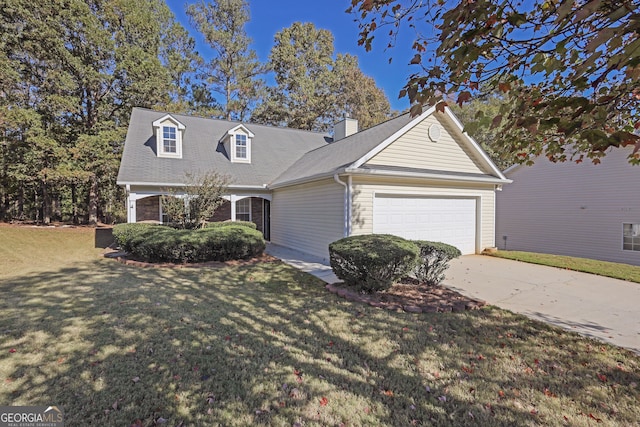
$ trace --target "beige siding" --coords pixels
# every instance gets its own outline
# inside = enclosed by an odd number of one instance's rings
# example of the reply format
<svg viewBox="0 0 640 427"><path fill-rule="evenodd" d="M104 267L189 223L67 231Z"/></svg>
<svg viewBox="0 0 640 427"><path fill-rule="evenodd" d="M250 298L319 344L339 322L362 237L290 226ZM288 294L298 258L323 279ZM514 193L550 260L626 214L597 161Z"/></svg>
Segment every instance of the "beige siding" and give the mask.
<svg viewBox="0 0 640 427"><path fill-rule="evenodd" d="M506 248L503 236L507 236L506 249L568 255L640 265L640 251L622 251L622 223L640 223L640 198L637 193L640 188L640 167L629 165L626 159L629 150L619 148L607 154L600 165L594 165L588 160L582 164L569 163L555 164L540 158L532 167L520 166L507 176L515 181L506 186L497 198L497 211L496 242L500 249Z"/></svg>
<svg viewBox="0 0 640 427"><path fill-rule="evenodd" d="M368 161L366 165L381 165L434 170L473 173L485 173L474 159L472 153L466 144L459 143L458 139L462 141L461 135L453 126L450 121L444 119L440 121L434 114L425 119ZM428 128L434 124L439 124L441 128L441 135L439 140L435 142L428 137Z"/></svg>
<svg viewBox="0 0 640 427"><path fill-rule="evenodd" d="M293 186L274 190L271 214L271 241L276 244L288 247L328 259L328 244L343 237L344 227L344 188L331 179L317 182Z"/></svg>
<svg viewBox="0 0 640 427"><path fill-rule="evenodd" d="M373 203L375 194L394 194L412 196L457 197L472 197L478 200L477 220L479 224L478 234L479 232L479 251L485 248L495 246L494 211L495 192L493 185L444 185L433 182L429 182L405 179L386 179L384 183L368 178L354 178L353 184L352 235L358 235L371 233L373 229Z"/></svg>

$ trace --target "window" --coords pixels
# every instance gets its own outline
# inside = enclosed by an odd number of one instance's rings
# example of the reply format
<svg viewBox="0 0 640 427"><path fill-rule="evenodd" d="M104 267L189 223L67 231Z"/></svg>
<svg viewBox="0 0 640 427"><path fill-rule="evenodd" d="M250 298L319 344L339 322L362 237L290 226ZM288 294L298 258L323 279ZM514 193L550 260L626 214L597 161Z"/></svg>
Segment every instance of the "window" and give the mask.
<svg viewBox="0 0 640 427"><path fill-rule="evenodd" d="M251 198L245 198L240 200L236 201L236 220L241 221L251 221Z"/></svg>
<svg viewBox="0 0 640 427"><path fill-rule="evenodd" d="M623 250L640 251L640 224L623 223Z"/></svg>
<svg viewBox="0 0 640 427"><path fill-rule="evenodd" d="M163 153L177 153L177 132L175 127L171 126L162 126L163 146Z"/></svg>
<svg viewBox="0 0 640 427"><path fill-rule="evenodd" d="M235 157L239 159L246 159L247 157L247 136L242 134L236 134L235 137Z"/></svg>

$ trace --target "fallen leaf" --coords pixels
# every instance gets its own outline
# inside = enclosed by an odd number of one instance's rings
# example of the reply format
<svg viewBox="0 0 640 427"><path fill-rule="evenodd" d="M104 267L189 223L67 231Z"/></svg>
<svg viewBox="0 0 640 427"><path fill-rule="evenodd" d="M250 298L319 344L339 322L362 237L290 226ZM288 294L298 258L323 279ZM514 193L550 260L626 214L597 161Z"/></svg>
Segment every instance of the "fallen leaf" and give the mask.
<svg viewBox="0 0 640 427"><path fill-rule="evenodd" d="M607 382L607 377L605 375L601 374L597 374L597 377L603 382Z"/></svg>
<svg viewBox="0 0 640 427"><path fill-rule="evenodd" d="M15 353L16 351L16 349L15 348L11 348L9 351L9 353Z"/></svg>
<svg viewBox="0 0 640 427"><path fill-rule="evenodd" d="M142 420L138 419L137 418L134 422L130 427L143 427Z"/></svg>
<svg viewBox="0 0 640 427"><path fill-rule="evenodd" d="M213 404L215 400L215 396L214 398L213 394L209 394L207 397L206 402L209 404Z"/></svg>
<svg viewBox="0 0 640 427"><path fill-rule="evenodd" d="M112 408L115 410L119 409L118 408L118 402L116 401L112 404Z"/></svg>
<svg viewBox="0 0 640 427"><path fill-rule="evenodd" d="M446 402L447 400L446 396L443 395L443 396L438 397L438 400L442 402Z"/></svg>
<svg viewBox="0 0 640 427"><path fill-rule="evenodd" d="M550 397L556 397L556 395L548 389L545 388L544 393L545 396Z"/></svg>
<svg viewBox="0 0 640 427"><path fill-rule="evenodd" d="M323 396L320 400L320 406L324 406L323 407L327 405L328 404L328 400L327 398Z"/></svg>
<svg viewBox="0 0 640 427"><path fill-rule="evenodd" d="M157 424L163 424L167 422L168 420L161 417L160 417L155 420L156 425Z"/></svg>
<svg viewBox="0 0 640 427"><path fill-rule="evenodd" d="M140 381L140 377L136 376L137 377L132 378L132 380L134 383L138 383Z"/></svg>
<svg viewBox="0 0 640 427"><path fill-rule="evenodd" d="M505 396L505 394L501 389L498 393L498 394L500 398L504 398Z"/></svg>
<svg viewBox="0 0 640 427"><path fill-rule="evenodd" d="M393 395L394 397L394 394L392 390L385 390L383 393L384 395L392 397Z"/></svg>
<svg viewBox="0 0 640 427"><path fill-rule="evenodd" d="M589 413L588 417L591 419L595 420L598 423L602 422L602 419L596 417L591 413Z"/></svg>

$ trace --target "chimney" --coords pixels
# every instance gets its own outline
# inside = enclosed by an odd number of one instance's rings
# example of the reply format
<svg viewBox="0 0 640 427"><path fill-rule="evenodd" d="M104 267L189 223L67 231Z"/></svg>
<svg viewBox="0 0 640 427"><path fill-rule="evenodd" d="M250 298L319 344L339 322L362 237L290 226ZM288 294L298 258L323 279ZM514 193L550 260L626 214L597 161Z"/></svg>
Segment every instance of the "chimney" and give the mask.
<svg viewBox="0 0 640 427"><path fill-rule="evenodd" d="M354 134L358 132L358 120L346 117L334 125L334 132L333 141L335 142L342 139Z"/></svg>

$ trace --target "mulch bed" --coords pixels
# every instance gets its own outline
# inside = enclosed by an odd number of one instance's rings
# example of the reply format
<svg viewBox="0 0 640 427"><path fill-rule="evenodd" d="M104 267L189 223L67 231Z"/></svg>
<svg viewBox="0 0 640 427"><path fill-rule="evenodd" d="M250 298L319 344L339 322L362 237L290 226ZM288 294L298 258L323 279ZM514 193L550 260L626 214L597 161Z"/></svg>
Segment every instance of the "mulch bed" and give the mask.
<svg viewBox="0 0 640 427"><path fill-rule="evenodd" d="M485 306L486 302L467 297L445 287L424 285L413 279L407 279L395 284L388 290L371 294L361 293L351 288L341 287L341 283L327 285L326 289L350 301L364 303L374 307L397 311L401 310L413 313L460 312L467 310L476 310Z"/></svg>

